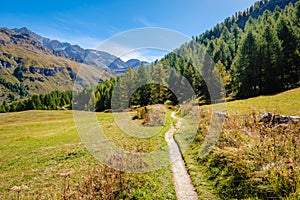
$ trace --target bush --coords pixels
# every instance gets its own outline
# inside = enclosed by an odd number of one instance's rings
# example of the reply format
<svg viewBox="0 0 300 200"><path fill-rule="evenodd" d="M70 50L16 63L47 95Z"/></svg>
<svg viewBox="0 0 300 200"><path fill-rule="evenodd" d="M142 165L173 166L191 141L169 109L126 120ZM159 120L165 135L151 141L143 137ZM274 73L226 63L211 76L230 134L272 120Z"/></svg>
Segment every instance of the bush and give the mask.
<svg viewBox="0 0 300 200"><path fill-rule="evenodd" d="M149 126L160 126L164 125L166 118L166 114L163 106L155 105L153 106L148 106L137 108L137 115L132 118L135 119L144 119L143 124Z"/></svg>
<svg viewBox="0 0 300 200"><path fill-rule="evenodd" d="M149 112L149 116L148 125L151 126L160 126L164 125L164 124L166 120L166 114L164 108L162 106L156 105L158 106L152 106Z"/></svg>
<svg viewBox="0 0 300 200"><path fill-rule="evenodd" d="M24 81L25 78L24 73L28 72L27 71L27 68L23 66L18 66L20 67L16 67L13 73L13 74L20 82Z"/></svg>
<svg viewBox="0 0 300 200"><path fill-rule="evenodd" d="M148 110L147 107L139 107L141 108L137 108L137 118L140 119L146 119L148 114Z"/></svg>
<svg viewBox="0 0 300 200"><path fill-rule="evenodd" d="M164 103L164 105L171 106L175 105L173 104L175 103L170 100L166 100Z"/></svg>
<svg viewBox="0 0 300 200"><path fill-rule="evenodd" d="M193 107L192 103L186 103L180 106L180 112L182 117L186 116L190 114L191 114L191 112L193 108Z"/></svg>
<svg viewBox="0 0 300 200"><path fill-rule="evenodd" d="M190 153L192 157L199 165L204 167L206 179L214 185L216 191L222 199L243 199L252 198L265 199L274 198L278 199L283 198L296 199L300 199L300 165L299 167L300 159L299 153L300 141L300 122L291 124L275 125L268 125L257 122L258 117L254 114L246 116L241 121L240 117L233 117L229 116L225 123L218 142L213 151L209 153L206 157L199 157L200 147L204 139L209 126L209 114L205 117L201 117L200 130L192 145L193 149Z"/></svg>

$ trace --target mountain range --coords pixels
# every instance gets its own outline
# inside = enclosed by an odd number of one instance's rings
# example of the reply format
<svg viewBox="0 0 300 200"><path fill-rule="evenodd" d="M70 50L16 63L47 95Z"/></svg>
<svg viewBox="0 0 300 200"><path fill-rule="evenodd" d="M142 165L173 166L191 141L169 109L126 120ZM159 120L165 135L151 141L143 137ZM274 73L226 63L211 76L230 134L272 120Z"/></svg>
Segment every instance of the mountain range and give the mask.
<svg viewBox="0 0 300 200"><path fill-rule="evenodd" d="M128 67L132 67L136 68L142 64L149 64L145 61L141 61L137 59L131 59L125 62L119 58L106 52L96 50L92 49L84 49L78 45L72 45L66 42L61 42L57 40L52 40L48 38L43 37L33 32L27 28L24 27L19 29L17 28L11 29L14 31L23 35L27 35L37 41L45 47L51 50L54 55L67 58L74 61L95 66L101 69L107 70L114 75L116 75L124 73Z"/></svg>
<svg viewBox="0 0 300 200"><path fill-rule="evenodd" d="M112 76L118 76L124 74L129 67L137 68L142 64L148 65L147 62L136 59L132 59L125 62L119 58L106 52L100 51L93 49L85 49L77 45L72 45L66 42L62 42L43 37L33 32L27 27L10 29L6 28L0 28L0 101L6 100L8 102L25 97L32 94L48 93L54 90L67 90L72 89L75 78L80 81L82 87L92 84L97 84L100 79L106 79ZM77 74L80 68L80 75Z"/></svg>

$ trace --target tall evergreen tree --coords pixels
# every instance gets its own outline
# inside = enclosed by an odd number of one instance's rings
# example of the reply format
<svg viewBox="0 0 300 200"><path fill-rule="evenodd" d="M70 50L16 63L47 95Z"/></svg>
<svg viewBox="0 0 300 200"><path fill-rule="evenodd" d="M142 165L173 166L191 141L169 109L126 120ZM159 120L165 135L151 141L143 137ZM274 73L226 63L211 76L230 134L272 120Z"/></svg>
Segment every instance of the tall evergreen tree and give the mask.
<svg viewBox="0 0 300 200"><path fill-rule="evenodd" d="M282 46L282 52L284 60L282 60L281 76L281 80L286 88L296 87L295 82L296 84L299 80L299 75L300 77L299 71L300 54L296 51L300 51L298 49L298 45L297 38L291 27L290 27L288 19L287 19L283 16L281 16L278 23L277 28L278 36L281 42Z"/></svg>
<svg viewBox="0 0 300 200"><path fill-rule="evenodd" d="M221 82L224 86L225 90L229 92L231 91L231 83L232 79L230 75L227 71L226 68L220 60L216 63L214 70L213 71L214 76L212 77L218 78L218 77L222 80L217 80L217 82L221 81ZM227 94L222 94L225 95Z"/></svg>
<svg viewBox="0 0 300 200"><path fill-rule="evenodd" d="M134 102L132 102L136 105L145 106L150 104L151 90L151 80L149 67L143 65L138 68L135 80L135 84L139 87L138 88L135 92L133 98L134 98Z"/></svg>
<svg viewBox="0 0 300 200"><path fill-rule="evenodd" d="M274 29L271 25L267 25L264 30L262 34L262 43L260 46L263 58L262 61L263 62L262 77L263 81L262 82L262 93L264 94L268 94L281 91L283 84L280 79L280 70L281 66L280 65L282 56L281 55L281 45L279 40ZM269 23L272 24L272 21Z"/></svg>
<svg viewBox="0 0 300 200"><path fill-rule="evenodd" d="M152 68L152 79L154 83L152 86L151 91L151 104L162 104L167 100L169 95L167 85L167 74L166 70L162 64L158 64Z"/></svg>
<svg viewBox="0 0 300 200"><path fill-rule="evenodd" d="M242 41L233 65L233 76L234 86L235 92L237 97L242 98L253 96L257 94L257 79L258 79L257 75L259 74L256 61L257 61L257 49L256 38L253 33L251 29L250 29L245 37Z"/></svg>

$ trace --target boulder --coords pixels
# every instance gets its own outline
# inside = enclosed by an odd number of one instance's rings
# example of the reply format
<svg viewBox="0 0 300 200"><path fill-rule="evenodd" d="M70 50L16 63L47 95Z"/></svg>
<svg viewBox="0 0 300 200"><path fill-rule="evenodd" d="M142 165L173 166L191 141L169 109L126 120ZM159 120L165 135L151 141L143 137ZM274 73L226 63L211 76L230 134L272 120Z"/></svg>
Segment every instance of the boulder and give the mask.
<svg viewBox="0 0 300 200"><path fill-rule="evenodd" d="M260 122L272 124L281 124L285 123L286 124L292 122L300 121L300 117L296 116L292 116L278 115L267 112L268 113L264 113L261 117L259 121Z"/></svg>

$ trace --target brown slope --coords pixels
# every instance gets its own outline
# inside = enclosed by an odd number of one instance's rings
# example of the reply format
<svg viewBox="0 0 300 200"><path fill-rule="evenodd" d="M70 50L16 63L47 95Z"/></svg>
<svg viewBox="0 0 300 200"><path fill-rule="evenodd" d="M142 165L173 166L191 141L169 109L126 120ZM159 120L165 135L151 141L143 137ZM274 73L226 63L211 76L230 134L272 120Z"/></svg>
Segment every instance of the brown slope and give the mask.
<svg viewBox="0 0 300 200"><path fill-rule="evenodd" d="M28 91L30 95L35 94L49 93L54 90L71 90L73 87L75 78L79 70L81 70L77 77L81 86L96 84L100 78L103 79L110 77L110 73L102 71L96 67L72 61L64 57L55 56L52 51L46 48L36 41L27 35L18 33L6 28L0 28L0 78L4 79L8 83L21 85ZM25 98L19 92L13 91L3 84L0 83L0 101L6 100L11 101L8 97L11 93L16 99ZM23 68L20 73L16 73L21 66Z"/></svg>

